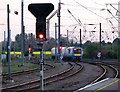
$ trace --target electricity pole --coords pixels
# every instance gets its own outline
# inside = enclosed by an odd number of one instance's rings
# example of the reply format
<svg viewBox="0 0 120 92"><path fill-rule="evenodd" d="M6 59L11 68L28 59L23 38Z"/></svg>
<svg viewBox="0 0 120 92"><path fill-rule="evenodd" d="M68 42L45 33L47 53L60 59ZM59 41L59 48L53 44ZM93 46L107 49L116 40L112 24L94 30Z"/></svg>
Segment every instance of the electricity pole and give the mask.
<svg viewBox="0 0 120 92"><path fill-rule="evenodd" d="M99 37L100 46L100 50L98 54L99 60L101 60L101 44L102 46L101 41L101 22L100 24L100 37L99 35L100 39Z"/></svg>
<svg viewBox="0 0 120 92"><path fill-rule="evenodd" d="M100 37L99 35L100 39L99 37L100 47L100 52L101 50L101 22L100 25Z"/></svg>
<svg viewBox="0 0 120 92"><path fill-rule="evenodd" d="M50 37L49 32L50 24L50 20L53 16L54 18L54 15L58 12L58 8L47 20L46 25L46 30L47 28L46 32L47 31L46 37L47 36L48 39Z"/></svg>
<svg viewBox="0 0 120 92"><path fill-rule="evenodd" d="M82 43L81 34L81 28L80 30L80 47L82 47Z"/></svg>
<svg viewBox="0 0 120 92"><path fill-rule="evenodd" d="M21 48L21 53L22 61L22 65L24 65L24 27L23 14L23 0L22 0L21 5L21 45L22 43Z"/></svg>
<svg viewBox="0 0 120 92"><path fill-rule="evenodd" d="M120 12L118 12L118 43L117 41L118 48L117 46L118 50L117 53L118 63L120 61L120 57L119 54L120 56L119 48L120 42L119 44L120 36ZM118 3L118 11L120 11L120 0Z"/></svg>
<svg viewBox="0 0 120 92"><path fill-rule="evenodd" d="M58 53L57 52L57 23L55 23L55 39L56 43L55 50L55 60L57 60Z"/></svg>
<svg viewBox="0 0 120 92"><path fill-rule="evenodd" d="M59 0L58 7L58 58L59 62L61 62L60 53L61 55L59 47L60 45L60 16L61 18L60 14L61 6L61 1Z"/></svg>
<svg viewBox="0 0 120 92"><path fill-rule="evenodd" d="M6 47L6 32L4 30L4 47L3 52L5 55Z"/></svg>
<svg viewBox="0 0 120 92"><path fill-rule="evenodd" d="M67 39L69 45L69 43L68 33L68 29L67 31Z"/></svg>

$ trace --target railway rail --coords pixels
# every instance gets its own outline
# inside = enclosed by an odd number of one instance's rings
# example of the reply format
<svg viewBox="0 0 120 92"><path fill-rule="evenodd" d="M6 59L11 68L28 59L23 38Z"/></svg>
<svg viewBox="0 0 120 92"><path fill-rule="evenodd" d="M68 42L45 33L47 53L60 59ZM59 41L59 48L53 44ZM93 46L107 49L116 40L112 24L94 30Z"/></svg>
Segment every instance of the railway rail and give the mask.
<svg viewBox="0 0 120 92"><path fill-rule="evenodd" d="M15 72L11 73L11 77L16 76L28 74L38 71L39 71L39 68L33 68L35 69L31 69L20 71ZM51 68L55 68L56 67L50 64L44 64L45 66L44 65L44 70L47 70ZM3 73L2 76L3 78L7 78L8 77L8 73Z"/></svg>
<svg viewBox="0 0 120 92"><path fill-rule="evenodd" d="M45 78L44 79L45 82L44 85L47 85L54 82L59 81L74 75L79 72L83 69L83 66L79 64L75 63L77 64L69 63L71 66L70 68L60 73L50 76L49 76ZM27 91L33 89L39 89L40 80L39 79L34 81L33 81L19 85L9 87L5 88L3 88L3 91L10 90L23 91Z"/></svg>
<svg viewBox="0 0 120 92"><path fill-rule="evenodd" d="M93 63L93 62L90 64L95 64L100 66L103 70L103 73L93 81L89 84L92 84L100 80L107 78L117 78L119 73L119 70L118 72L117 68L114 67L114 66L106 64L106 63L99 62Z"/></svg>
<svg viewBox="0 0 120 92"><path fill-rule="evenodd" d="M44 78L44 86L48 86L55 82L59 83L60 80L63 80L75 75L76 74L80 72L81 73L80 71L83 69L84 71L84 68L82 68L87 66L84 66L80 63L75 63L71 62L69 63L71 67L70 67L63 71L53 75L47 76ZM118 71L114 66L100 62L83 62L85 63L94 64L92 65L98 66L101 70L100 69L101 75L97 76L96 78L91 80L87 85L95 83L96 82L105 78L110 78L108 77L113 78L117 78L118 76L119 71L118 73ZM23 91L30 91L36 89L34 90L38 89L39 91L40 85L40 79L39 79L32 81L28 82L18 85L8 87L4 88L3 87L3 92L8 90ZM85 85L86 87L86 84L84 84Z"/></svg>

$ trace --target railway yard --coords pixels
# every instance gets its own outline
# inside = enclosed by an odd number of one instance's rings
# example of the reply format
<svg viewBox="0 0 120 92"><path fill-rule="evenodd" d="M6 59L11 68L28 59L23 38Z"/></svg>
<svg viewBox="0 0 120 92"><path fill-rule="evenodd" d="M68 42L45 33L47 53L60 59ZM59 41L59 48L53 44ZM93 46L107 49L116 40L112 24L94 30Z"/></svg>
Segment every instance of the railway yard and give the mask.
<svg viewBox="0 0 120 92"><path fill-rule="evenodd" d="M61 0L13 0L2 0L0 10L2 19L0 24L1 28L0 51L0 91L3 92L60 92L95 92L120 92L120 16L120 1L116 0Z"/></svg>
<svg viewBox="0 0 120 92"><path fill-rule="evenodd" d="M61 62L49 61L45 61L43 71L44 71L43 76L44 76L43 80L44 84L44 90L47 91L49 90L54 91L60 91L65 90L73 92L81 88L87 86L85 85L93 84L104 79L109 78L120 78L120 70L119 65L120 67L120 62L116 61L110 61L94 62L90 61L72 62L68 61L64 62L64 61L60 63ZM16 92L16 91L20 92L24 92L26 91L31 92L34 90L35 92L40 90L40 71L39 66L35 67L37 68L22 71L20 72L16 72L11 74L12 81L11 82L7 82L6 77L7 79L8 74L2 74L2 92L11 91ZM35 64L38 65L37 63Z"/></svg>

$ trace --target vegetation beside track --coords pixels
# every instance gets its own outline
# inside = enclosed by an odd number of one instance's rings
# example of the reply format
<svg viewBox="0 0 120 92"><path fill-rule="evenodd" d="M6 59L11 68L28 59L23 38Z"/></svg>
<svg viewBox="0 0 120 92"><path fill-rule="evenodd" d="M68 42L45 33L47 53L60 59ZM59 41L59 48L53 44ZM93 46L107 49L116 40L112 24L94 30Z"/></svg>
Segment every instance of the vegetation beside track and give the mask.
<svg viewBox="0 0 120 92"><path fill-rule="evenodd" d="M39 67L39 65L31 63L30 62L29 60L24 60L24 66L21 65L22 60L20 59L13 59L15 60L11 60L11 65L10 66L11 72L24 71L25 70L37 68ZM7 60L3 60L2 63L2 72L4 73L8 73L8 65Z"/></svg>

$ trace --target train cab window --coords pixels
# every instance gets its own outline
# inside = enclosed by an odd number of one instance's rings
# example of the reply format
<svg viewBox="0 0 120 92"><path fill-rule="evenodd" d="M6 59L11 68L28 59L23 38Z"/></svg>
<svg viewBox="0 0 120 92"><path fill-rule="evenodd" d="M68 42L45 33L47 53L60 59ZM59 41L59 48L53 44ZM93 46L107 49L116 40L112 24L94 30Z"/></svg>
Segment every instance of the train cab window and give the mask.
<svg viewBox="0 0 120 92"><path fill-rule="evenodd" d="M70 49L68 49L68 53L70 54Z"/></svg>
<svg viewBox="0 0 120 92"><path fill-rule="evenodd" d="M74 49L74 53L78 54L81 53L81 49Z"/></svg>

